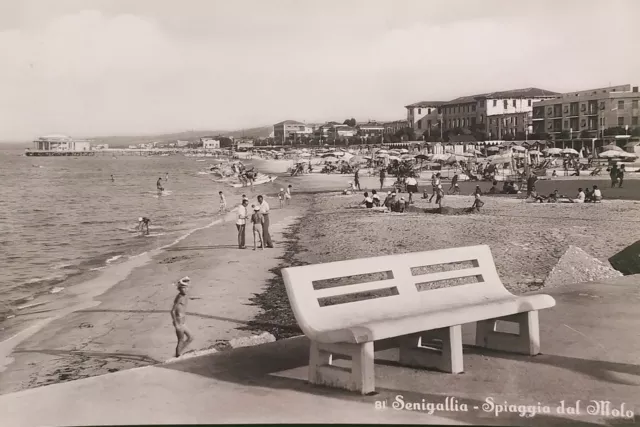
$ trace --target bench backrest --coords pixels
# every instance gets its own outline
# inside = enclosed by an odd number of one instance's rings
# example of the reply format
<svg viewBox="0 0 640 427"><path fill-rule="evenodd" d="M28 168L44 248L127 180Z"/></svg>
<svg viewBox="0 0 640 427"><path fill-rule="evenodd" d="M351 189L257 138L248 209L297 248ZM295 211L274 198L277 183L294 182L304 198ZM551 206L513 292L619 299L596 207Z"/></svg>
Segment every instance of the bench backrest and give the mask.
<svg viewBox="0 0 640 427"><path fill-rule="evenodd" d="M350 260L305 266L286 268L282 270L287 293L298 324L307 336L312 337L318 332L345 328L387 318L443 310L451 306L469 303L481 303L485 301L512 296L504 287L497 273L489 246L483 245Z"/></svg>

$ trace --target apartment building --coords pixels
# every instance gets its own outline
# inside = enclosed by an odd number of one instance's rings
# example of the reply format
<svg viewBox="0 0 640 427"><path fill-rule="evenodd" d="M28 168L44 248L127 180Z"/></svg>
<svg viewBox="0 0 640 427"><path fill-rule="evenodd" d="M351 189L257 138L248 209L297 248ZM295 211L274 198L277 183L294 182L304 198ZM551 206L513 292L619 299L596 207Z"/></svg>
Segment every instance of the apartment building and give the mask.
<svg viewBox="0 0 640 427"><path fill-rule="evenodd" d="M447 102L435 101L425 101L405 106L407 110L407 119L418 135L430 132L441 122L443 131L459 128L485 130L492 139L500 139L510 133L531 131L531 117L534 103L555 98L561 94L538 88L525 88L459 97Z"/></svg>
<svg viewBox="0 0 640 427"><path fill-rule="evenodd" d="M536 104L533 110L533 132L538 133L547 133L555 135L565 132L569 132L577 136L593 138L598 137L605 129L615 127L635 128L640 126L639 120L640 112L639 106L640 96L637 86L632 87L628 84L566 93L561 95L555 99L544 101Z"/></svg>
<svg viewBox="0 0 640 427"><path fill-rule="evenodd" d="M410 127L412 127L409 121L407 120L394 120L396 121L387 122L383 123L384 129L384 133L386 134L390 134L392 135L396 133L400 130Z"/></svg>
<svg viewBox="0 0 640 427"><path fill-rule="evenodd" d="M379 136L383 134L385 130L385 126L376 122L369 122L365 123L361 123L356 126L358 136L364 136L368 137L375 136Z"/></svg>
<svg viewBox="0 0 640 427"><path fill-rule="evenodd" d="M534 104L545 100L552 99L560 95L559 93L537 88L524 88L460 97L446 103L442 106L443 118L443 129L448 130L456 128L464 128L484 130L491 139L501 139L510 134L514 135L518 132L532 131L531 124L531 118Z"/></svg>
<svg viewBox="0 0 640 427"><path fill-rule="evenodd" d="M312 136L314 132L313 126L309 126L304 123L293 120L286 120L281 122L280 122L273 125L274 131L273 130L274 137L276 141L284 141L282 140L303 136Z"/></svg>
<svg viewBox="0 0 640 427"><path fill-rule="evenodd" d="M405 106L407 110L407 121L410 127L412 127L417 135L421 135L425 133L429 133L433 128L438 126L438 122L442 119L440 106L446 102L440 101L423 101Z"/></svg>

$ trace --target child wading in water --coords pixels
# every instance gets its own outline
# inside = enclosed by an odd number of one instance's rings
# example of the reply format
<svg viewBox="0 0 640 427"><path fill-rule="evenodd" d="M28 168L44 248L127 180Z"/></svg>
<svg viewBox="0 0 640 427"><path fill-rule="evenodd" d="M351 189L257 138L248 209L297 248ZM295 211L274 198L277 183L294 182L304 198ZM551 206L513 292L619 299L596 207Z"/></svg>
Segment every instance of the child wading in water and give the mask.
<svg viewBox="0 0 640 427"><path fill-rule="evenodd" d="M292 186L293 185L289 184L286 191L285 196L286 204L290 204L291 202L291 194Z"/></svg>
<svg viewBox="0 0 640 427"><path fill-rule="evenodd" d="M283 208L285 201L285 195L284 188L280 188L280 192L278 193L278 197L280 205L280 208Z"/></svg>
<svg viewBox="0 0 640 427"><path fill-rule="evenodd" d="M225 212L227 207L226 203L226 199L222 191L219 191L220 201L220 206L219 213L221 213Z"/></svg>
<svg viewBox="0 0 640 427"><path fill-rule="evenodd" d="M251 221L253 225L254 246L253 250L257 250L257 242L260 241L260 246L264 251L265 245L262 238L263 232L263 228L264 218L260 212L260 206L254 206L254 212L251 217Z"/></svg>
<svg viewBox="0 0 640 427"><path fill-rule="evenodd" d="M186 325L186 313L188 300L187 291L190 281L190 277L183 277L178 283L178 294L175 298L171 311L171 315L178 340L175 356L178 357L182 355L187 346L195 339L189 330Z"/></svg>

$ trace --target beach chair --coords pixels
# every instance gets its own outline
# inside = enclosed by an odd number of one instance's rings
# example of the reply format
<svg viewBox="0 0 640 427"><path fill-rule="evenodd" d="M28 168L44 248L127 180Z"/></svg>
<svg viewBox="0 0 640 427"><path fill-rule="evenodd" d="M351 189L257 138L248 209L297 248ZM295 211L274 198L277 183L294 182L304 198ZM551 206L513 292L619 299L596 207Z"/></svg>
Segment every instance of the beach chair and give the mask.
<svg viewBox="0 0 640 427"><path fill-rule="evenodd" d="M593 170L590 174L590 176L600 176L602 169L601 167L597 167L597 168Z"/></svg>

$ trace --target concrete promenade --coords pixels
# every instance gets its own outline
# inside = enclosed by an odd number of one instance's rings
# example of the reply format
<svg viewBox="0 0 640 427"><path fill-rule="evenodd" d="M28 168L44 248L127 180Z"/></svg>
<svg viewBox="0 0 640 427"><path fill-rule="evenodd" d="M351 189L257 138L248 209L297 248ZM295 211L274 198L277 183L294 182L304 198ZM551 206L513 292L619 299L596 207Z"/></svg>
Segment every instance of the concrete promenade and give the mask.
<svg viewBox="0 0 640 427"><path fill-rule="evenodd" d="M48 386L0 396L0 421L8 426L205 423L384 423L527 425L638 425L640 406L640 337L636 331L640 316L640 276L629 276L601 283L568 285L550 292L557 300L557 306L540 313L543 354L533 357L481 350L470 346L465 347L465 373L457 375L403 368L394 363L395 349L378 353L376 367L377 395L366 396L308 385L305 380L309 341L302 337L181 360L175 362ZM393 401L445 403L447 397L451 407L466 405L468 410L429 412L393 409ZM528 411L537 412L534 417L523 417L513 412L496 413L497 405L529 405ZM463 327L465 344L474 342L473 328ZM568 410L558 411L558 407L577 408L578 415L568 414ZM617 417L614 409L627 414L633 413L632 418ZM376 409L376 402L386 402L387 409Z"/></svg>

